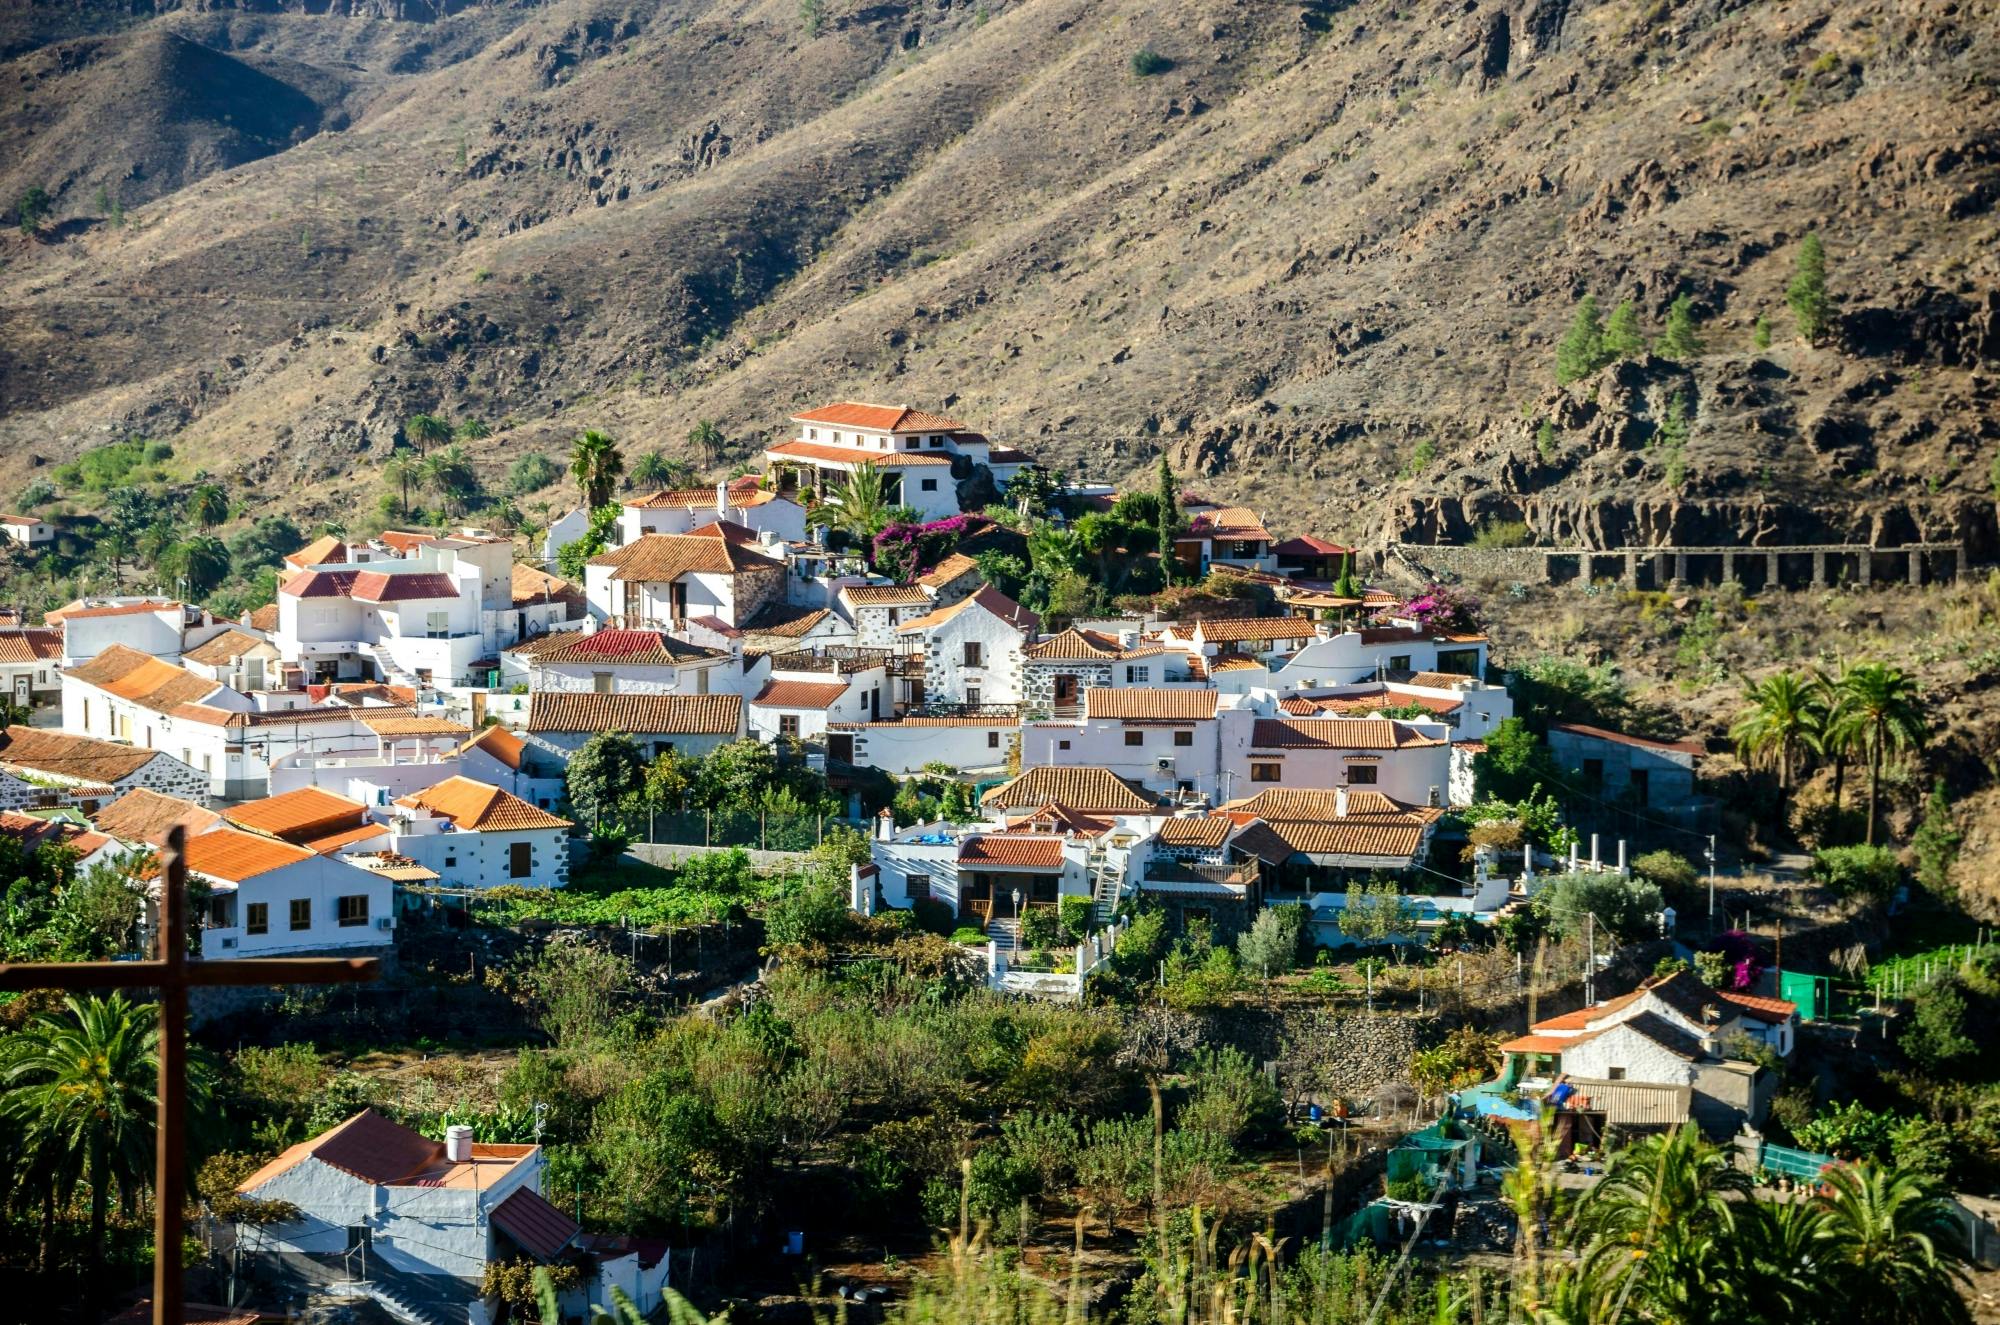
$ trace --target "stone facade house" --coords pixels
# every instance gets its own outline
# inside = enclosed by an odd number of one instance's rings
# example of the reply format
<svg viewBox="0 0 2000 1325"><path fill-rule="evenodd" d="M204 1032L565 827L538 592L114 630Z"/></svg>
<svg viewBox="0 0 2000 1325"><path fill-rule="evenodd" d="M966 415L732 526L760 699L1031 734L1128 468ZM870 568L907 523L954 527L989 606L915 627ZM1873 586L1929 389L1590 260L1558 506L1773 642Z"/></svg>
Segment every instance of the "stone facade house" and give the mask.
<svg viewBox="0 0 2000 1325"><path fill-rule="evenodd" d="M650 534L591 559L585 567L585 592L592 617L626 628L676 629L692 618L712 618L737 628L771 603L785 600L786 563L759 550L755 533L728 521L715 521L685 535Z"/></svg>
<svg viewBox="0 0 2000 1325"><path fill-rule="evenodd" d="M0 807L13 808L36 805L75 804L89 812L131 790L143 788L185 798L201 806L210 799L210 779L199 770L161 750L149 749L47 729L9 726L0 750Z"/></svg>
<svg viewBox="0 0 2000 1325"><path fill-rule="evenodd" d="M898 637L922 642L925 659L924 706L951 705L975 706L998 704L1017 705L1023 702L1022 656L1026 645L1040 627L1038 617L989 585L966 598L898 626Z"/></svg>
<svg viewBox="0 0 2000 1325"><path fill-rule="evenodd" d="M630 734L646 757L654 757L670 748L698 758L745 733L742 695L676 695L539 692L532 695L524 733L523 769L533 776L560 776L571 755L600 731Z"/></svg>

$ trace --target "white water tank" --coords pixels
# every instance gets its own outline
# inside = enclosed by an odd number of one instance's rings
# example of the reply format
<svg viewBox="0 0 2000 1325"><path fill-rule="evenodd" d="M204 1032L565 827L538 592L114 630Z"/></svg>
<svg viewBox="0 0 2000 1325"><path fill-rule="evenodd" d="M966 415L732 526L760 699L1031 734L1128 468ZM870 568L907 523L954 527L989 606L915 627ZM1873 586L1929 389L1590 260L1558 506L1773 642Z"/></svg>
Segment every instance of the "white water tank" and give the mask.
<svg viewBox="0 0 2000 1325"><path fill-rule="evenodd" d="M472 1127L460 1124L447 1127L445 1134L445 1143L447 1159L453 1163L469 1162L472 1156L474 1132Z"/></svg>

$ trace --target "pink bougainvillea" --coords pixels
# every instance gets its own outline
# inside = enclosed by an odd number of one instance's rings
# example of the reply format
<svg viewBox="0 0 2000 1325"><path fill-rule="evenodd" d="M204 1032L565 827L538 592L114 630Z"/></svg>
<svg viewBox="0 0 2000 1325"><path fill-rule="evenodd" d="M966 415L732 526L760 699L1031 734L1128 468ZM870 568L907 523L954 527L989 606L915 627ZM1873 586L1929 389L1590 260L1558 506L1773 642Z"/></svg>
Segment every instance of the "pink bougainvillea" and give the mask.
<svg viewBox="0 0 2000 1325"><path fill-rule="evenodd" d="M994 523L986 516L962 514L926 523L895 523L884 528L873 540L874 560L877 568L901 582L912 580L929 570L950 555L964 539L985 531Z"/></svg>
<svg viewBox="0 0 2000 1325"><path fill-rule="evenodd" d="M1399 615L1415 620L1429 630L1442 633L1464 633L1478 630L1477 614L1480 604L1478 599L1455 587L1433 583L1421 594L1404 605Z"/></svg>

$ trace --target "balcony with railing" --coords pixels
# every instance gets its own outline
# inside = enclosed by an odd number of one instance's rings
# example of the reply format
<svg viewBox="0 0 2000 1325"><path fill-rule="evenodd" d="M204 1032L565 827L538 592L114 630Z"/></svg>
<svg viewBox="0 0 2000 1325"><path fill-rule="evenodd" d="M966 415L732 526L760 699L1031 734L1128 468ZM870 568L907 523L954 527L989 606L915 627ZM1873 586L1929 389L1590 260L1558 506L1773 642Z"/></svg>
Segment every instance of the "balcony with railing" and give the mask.
<svg viewBox="0 0 2000 1325"><path fill-rule="evenodd" d="M884 666L893 658L889 650L851 646L828 646L817 650L802 650L772 655L770 660L772 671L797 671L820 672L836 675L848 675Z"/></svg>
<svg viewBox="0 0 2000 1325"><path fill-rule="evenodd" d="M976 704L954 703L928 703L915 712L913 716L982 719L990 719L1002 723L1018 722L1025 706L1012 703L986 703Z"/></svg>

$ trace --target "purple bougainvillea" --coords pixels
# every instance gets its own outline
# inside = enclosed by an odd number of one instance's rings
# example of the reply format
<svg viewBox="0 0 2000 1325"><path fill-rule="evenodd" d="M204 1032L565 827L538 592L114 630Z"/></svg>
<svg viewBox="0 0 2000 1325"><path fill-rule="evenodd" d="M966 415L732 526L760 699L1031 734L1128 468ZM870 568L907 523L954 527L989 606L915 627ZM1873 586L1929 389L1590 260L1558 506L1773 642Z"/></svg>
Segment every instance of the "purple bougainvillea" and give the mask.
<svg viewBox="0 0 2000 1325"><path fill-rule="evenodd" d="M1741 930L1730 930L1718 935L1715 948L1722 953L1730 968L1730 989L1738 991L1752 989L1765 968L1763 953L1752 936Z"/></svg>
<svg viewBox="0 0 2000 1325"><path fill-rule="evenodd" d="M1480 604L1478 599L1454 587L1432 582L1423 593L1406 604L1399 615L1413 619L1431 631L1451 633L1470 632L1478 629L1477 616Z"/></svg>
<svg viewBox="0 0 2000 1325"><path fill-rule="evenodd" d="M900 582L908 582L932 568L951 554L964 539L984 531L994 523L985 516L963 514L927 523L895 523L884 528L872 541L876 568Z"/></svg>

